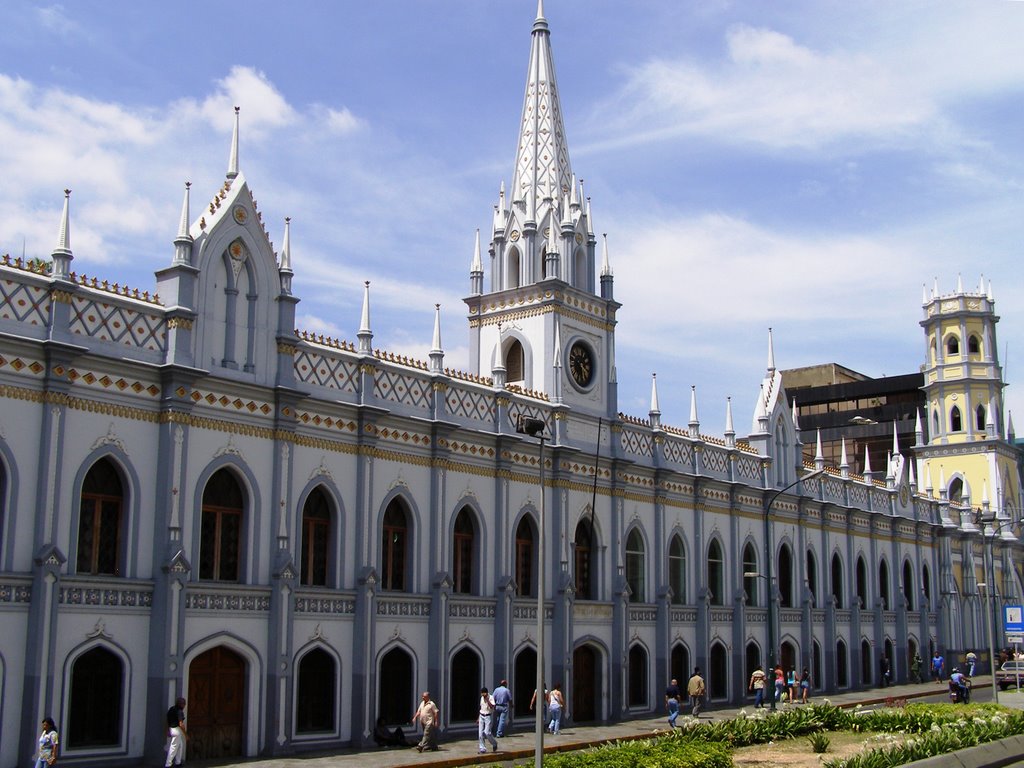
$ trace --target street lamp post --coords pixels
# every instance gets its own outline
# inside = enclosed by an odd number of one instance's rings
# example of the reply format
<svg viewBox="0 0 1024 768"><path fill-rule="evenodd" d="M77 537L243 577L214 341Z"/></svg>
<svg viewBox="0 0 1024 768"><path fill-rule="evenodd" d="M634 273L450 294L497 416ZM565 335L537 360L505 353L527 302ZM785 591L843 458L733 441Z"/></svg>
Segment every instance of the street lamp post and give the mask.
<svg viewBox="0 0 1024 768"><path fill-rule="evenodd" d="M545 422L539 419L520 416L516 423L516 433L539 438L539 468L540 501L538 535L536 631L537 656L535 690L535 768L542 768L544 741L543 705L544 687L543 680L544 646L545 545L545 534L544 447L545 437L544 433Z"/></svg>
<svg viewBox="0 0 1024 768"><path fill-rule="evenodd" d="M775 646L774 597L771 593L772 571L771 516L770 518L771 507L780 495L801 483L817 477L824 473L824 469L817 469L801 477L774 493L764 505L763 520L764 547L766 588L768 593L767 621L768 669L772 677L773 690L771 694L770 709L776 711L776 705L774 688Z"/></svg>
<svg viewBox="0 0 1024 768"><path fill-rule="evenodd" d="M983 551L988 561L988 583L979 583L978 587L986 587L986 619L988 627L990 658L990 668L992 679L993 700L997 705L999 701L998 695L999 687L996 680L995 636L997 632L997 619L994 605L997 595L995 584L993 541L1002 528L1008 525L1021 525L1024 520L1008 519L997 521L994 516L990 518L984 518L982 509L978 509L975 513L975 524L980 527L983 538L985 537L985 525L993 524L991 536L988 541L988 545Z"/></svg>
<svg viewBox="0 0 1024 768"><path fill-rule="evenodd" d="M996 684L995 673L996 662L994 652L993 614L991 600L993 593L992 585L981 582L976 585L980 588L986 588L987 593L985 601L986 613L986 619L988 626L990 658L990 662L992 677L992 685L993 699L994 703L998 705L998 685Z"/></svg>

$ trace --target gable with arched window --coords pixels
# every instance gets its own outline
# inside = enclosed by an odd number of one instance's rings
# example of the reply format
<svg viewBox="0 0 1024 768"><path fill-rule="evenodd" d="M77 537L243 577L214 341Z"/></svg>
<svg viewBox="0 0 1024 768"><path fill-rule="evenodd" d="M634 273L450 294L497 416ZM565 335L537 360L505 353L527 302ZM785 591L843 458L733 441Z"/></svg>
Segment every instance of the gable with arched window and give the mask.
<svg viewBox="0 0 1024 768"><path fill-rule="evenodd" d="M972 333L968 339L968 353L971 355L976 355L980 354L981 343L978 336Z"/></svg>
<svg viewBox="0 0 1024 768"><path fill-rule="evenodd" d="M105 457L93 464L86 475L82 486L79 515L77 553L77 569L78 573L93 574L121 575L123 555L122 522L125 498L121 476L113 462Z"/></svg>
<svg viewBox="0 0 1024 768"><path fill-rule="evenodd" d="M627 583L631 591L630 602L646 602L645 558L645 547L643 538L638 528L634 527L627 536L625 556Z"/></svg>
<svg viewBox="0 0 1024 768"><path fill-rule="evenodd" d="M241 485L232 471L223 467L213 474L207 482L203 492L202 502L200 544L199 578L218 581L239 581L241 577L241 559L245 495Z"/></svg>
<svg viewBox="0 0 1024 768"><path fill-rule="evenodd" d="M405 502L397 497L389 502L382 521L381 556L381 588L390 591L405 591L410 588L409 579L410 570L408 561L411 554L410 529L409 514Z"/></svg>
<svg viewBox="0 0 1024 768"><path fill-rule="evenodd" d="M976 428L979 432L985 430L987 422L986 421L986 410L984 405L978 405L975 414Z"/></svg>

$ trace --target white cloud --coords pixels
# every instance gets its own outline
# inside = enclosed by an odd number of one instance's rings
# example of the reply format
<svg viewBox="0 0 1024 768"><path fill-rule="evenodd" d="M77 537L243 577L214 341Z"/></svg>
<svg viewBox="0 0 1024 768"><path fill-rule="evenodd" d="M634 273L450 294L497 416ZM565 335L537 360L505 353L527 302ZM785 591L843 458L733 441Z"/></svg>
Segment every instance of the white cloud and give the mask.
<svg viewBox="0 0 1024 768"><path fill-rule="evenodd" d="M63 6L58 4L37 8L36 10L36 16L42 26L48 30L62 36L75 32L78 28L77 24L68 17Z"/></svg>

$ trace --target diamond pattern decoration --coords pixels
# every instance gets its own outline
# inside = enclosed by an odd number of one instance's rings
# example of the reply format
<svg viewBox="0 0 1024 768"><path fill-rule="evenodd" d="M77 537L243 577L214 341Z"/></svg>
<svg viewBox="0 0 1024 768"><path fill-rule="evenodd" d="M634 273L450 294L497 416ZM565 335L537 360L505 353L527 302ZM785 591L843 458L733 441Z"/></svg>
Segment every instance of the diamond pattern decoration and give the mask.
<svg viewBox="0 0 1024 768"><path fill-rule="evenodd" d="M447 392L446 405L449 415L482 421L493 421L495 414L493 398L483 393L450 385Z"/></svg>
<svg viewBox="0 0 1024 768"><path fill-rule="evenodd" d="M47 289L5 279L0 281L0 319L14 320L32 325L47 325L49 302Z"/></svg>
<svg viewBox="0 0 1024 768"><path fill-rule="evenodd" d="M741 456L737 464L738 473L740 477L746 478L752 480L756 480L760 478L760 459L752 457Z"/></svg>
<svg viewBox="0 0 1024 768"><path fill-rule="evenodd" d="M301 382L354 393L357 392L357 377L358 369L355 363L339 357L327 356L307 348L300 348L294 359L294 367L296 378Z"/></svg>
<svg viewBox="0 0 1024 768"><path fill-rule="evenodd" d="M652 456L653 450L653 440L650 434L646 434L637 430L627 429L623 429L621 435L621 447L626 452L635 455L648 457Z"/></svg>
<svg viewBox="0 0 1024 768"><path fill-rule="evenodd" d="M385 370L379 370L374 382L374 392L375 396L394 402L425 409L430 407L432 388L430 381L417 378L406 374Z"/></svg>
<svg viewBox="0 0 1024 768"><path fill-rule="evenodd" d="M728 454L723 450L709 445L704 452L704 463L706 468L716 472L724 474L727 470L728 462Z"/></svg>
<svg viewBox="0 0 1024 768"><path fill-rule="evenodd" d="M668 439L663 444L664 455L667 461L687 466L692 464L693 456L692 446L687 442L682 440Z"/></svg>
<svg viewBox="0 0 1024 768"><path fill-rule="evenodd" d="M69 329L73 333L104 341L108 341L151 351L165 351L166 330L165 319L161 316L141 312L129 307L96 300L83 296L75 296L72 300L72 316Z"/></svg>

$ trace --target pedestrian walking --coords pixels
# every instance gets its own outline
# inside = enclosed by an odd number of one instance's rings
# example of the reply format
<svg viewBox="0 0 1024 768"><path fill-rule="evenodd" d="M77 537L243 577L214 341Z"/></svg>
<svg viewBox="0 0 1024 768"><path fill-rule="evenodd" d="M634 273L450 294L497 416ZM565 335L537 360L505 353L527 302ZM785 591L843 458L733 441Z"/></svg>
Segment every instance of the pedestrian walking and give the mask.
<svg viewBox="0 0 1024 768"><path fill-rule="evenodd" d="M749 690L753 691L755 695L754 708L764 708L764 692L766 681L766 675L759 664L752 674L749 683Z"/></svg>
<svg viewBox="0 0 1024 768"><path fill-rule="evenodd" d="M548 704L549 692L545 684L541 698L542 715L541 719L545 726L548 721ZM536 689L530 699L529 710L533 713L538 697L538 693Z"/></svg>
<svg viewBox="0 0 1024 768"><path fill-rule="evenodd" d="M690 700L691 708L691 715L697 717L702 709L703 699L706 689L705 682L700 673L700 667L695 667L694 672L687 684L687 692Z"/></svg>
<svg viewBox="0 0 1024 768"><path fill-rule="evenodd" d="M936 683L942 683L944 660L939 651L935 651L931 663L931 670L932 676Z"/></svg>
<svg viewBox="0 0 1024 768"><path fill-rule="evenodd" d="M418 720L423 728L423 735L416 748L420 752L429 749L433 751L438 751L436 732L440 724L439 711L435 703L431 700L429 691L423 691L421 701L410 722L414 723Z"/></svg>
<svg viewBox="0 0 1024 768"><path fill-rule="evenodd" d="M55 764L59 751L59 736L54 722L51 717L47 717L42 720L42 730L38 740L38 748L36 760L34 768L46 768Z"/></svg>
<svg viewBox="0 0 1024 768"><path fill-rule="evenodd" d="M179 696L173 706L169 708L166 714L166 719L169 737L165 767L169 767L173 765L180 765L184 762L185 754L185 741L187 734L185 726L185 714L186 700Z"/></svg>
<svg viewBox="0 0 1024 768"><path fill-rule="evenodd" d="M801 703L806 704L808 703L809 693L811 686L811 676L808 668L805 666L800 678L800 683Z"/></svg>
<svg viewBox="0 0 1024 768"><path fill-rule="evenodd" d="M879 658L880 674L880 683L883 688L888 686L890 681L890 664L888 658L884 654Z"/></svg>
<svg viewBox="0 0 1024 768"><path fill-rule="evenodd" d="M486 753L485 740L490 742L493 752L497 752L497 742L491 731L492 719L495 709L495 702L485 685L480 692L480 696L478 722L478 750L480 754Z"/></svg>
<svg viewBox="0 0 1024 768"><path fill-rule="evenodd" d="M509 724L509 711L512 705L512 695L510 690L507 686L507 680L502 679L498 687L495 688L492 694L495 704L496 717L494 722L495 728L495 734L497 738L503 738L510 729Z"/></svg>
<svg viewBox="0 0 1024 768"><path fill-rule="evenodd" d="M921 657L916 650L910 665L910 670L911 682L920 683L922 682L921 671L921 667L923 662Z"/></svg>
<svg viewBox="0 0 1024 768"><path fill-rule="evenodd" d="M966 673L968 677L973 677L975 673L977 662L977 656L973 650L966 653Z"/></svg>
<svg viewBox="0 0 1024 768"><path fill-rule="evenodd" d="M548 710L550 717L550 722L548 730L554 735L559 735L561 720L564 707L564 698L560 689L561 683L556 683L552 689L548 697Z"/></svg>
<svg viewBox="0 0 1024 768"><path fill-rule="evenodd" d="M795 668L791 667L786 678L786 685L788 693L788 701L791 703L795 703L797 699L798 680Z"/></svg>
<svg viewBox="0 0 1024 768"><path fill-rule="evenodd" d="M781 665L777 665L774 670L774 696L776 702L781 702L783 693L785 688L785 676L784 671Z"/></svg>
<svg viewBox="0 0 1024 768"><path fill-rule="evenodd" d="M677 679L673 678L670 682L665 691L665 702L668 715L668 722L671 728L675 728L680 706L681 693Z"/></svg>

